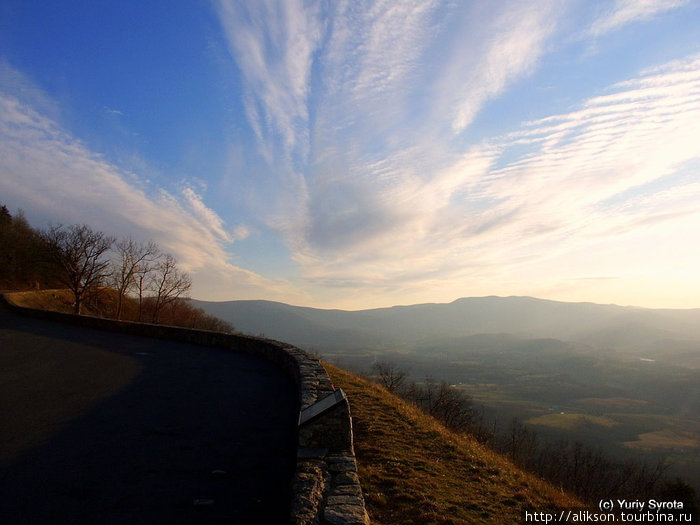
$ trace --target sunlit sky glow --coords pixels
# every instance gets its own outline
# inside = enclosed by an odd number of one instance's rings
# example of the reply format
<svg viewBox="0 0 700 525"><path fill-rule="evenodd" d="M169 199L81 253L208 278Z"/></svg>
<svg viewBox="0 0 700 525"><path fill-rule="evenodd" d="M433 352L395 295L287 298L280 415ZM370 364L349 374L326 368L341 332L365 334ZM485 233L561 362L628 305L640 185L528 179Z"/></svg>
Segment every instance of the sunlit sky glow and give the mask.
<svg viewBox="0 0 700 525"><path fill-rule="evenodd" d="M56 2L5 0L0 7L0 199L13 213L22 208L32 225L86 223L113 235L155 240L193 276L193 297L212 300L267 299L310 306L352 309L426 302L447 302L463 296L528 295L551 299L661 307L700 307L700 3L680 0L461 1L281 0L190 2Z"/></svg>

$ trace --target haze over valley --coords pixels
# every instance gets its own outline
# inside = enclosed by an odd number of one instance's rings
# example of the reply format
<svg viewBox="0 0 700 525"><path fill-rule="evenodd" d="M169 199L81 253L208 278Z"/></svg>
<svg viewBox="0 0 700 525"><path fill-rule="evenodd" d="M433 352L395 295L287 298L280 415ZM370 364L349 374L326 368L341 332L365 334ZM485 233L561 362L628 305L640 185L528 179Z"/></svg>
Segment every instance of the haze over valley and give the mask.
<svg viewBox="0 0 700 525"><path fill-rule="evenodd" d="M239 330L254 334L263 333L267 336L307 347L319 346L328 349L414 345L442 339L452 339L483 334L507 334L520 339L554 338L601 348L611 348L652 359L672 360L684 365L700 366L697 353L691 347L700 340L700 309L680 310L650 309L588 303L568 303L524 297L492 297L462 298L450 303L433 303L354 311L314 309L269 301L226 301L222 302L192 301L210 313L235 324ZM682 350L686 344L692 345L686 353ZM668 345L661 351L658 346L662 343Z"/></svg>
<svg viewBox="0 0 700 525"><path fill-rule="evenodd" d="M324 310L265 301L193 302L207 312L233 324L236 330L290 342L318 353L323 359L357 372L371 375L373 362L387 361L408 372L414 381L443 380L468 393L477 406L484 405L485 419L494 420L504 431L514 416L527 424L542 437L551 440L566 439L597 447L616 457L643 457L652 462L665 457L674 472L698 487L700 467L700 310L659 310L586 303L567 303L524 297L461 298L446 304L425 304L356 311Z"/></svg>

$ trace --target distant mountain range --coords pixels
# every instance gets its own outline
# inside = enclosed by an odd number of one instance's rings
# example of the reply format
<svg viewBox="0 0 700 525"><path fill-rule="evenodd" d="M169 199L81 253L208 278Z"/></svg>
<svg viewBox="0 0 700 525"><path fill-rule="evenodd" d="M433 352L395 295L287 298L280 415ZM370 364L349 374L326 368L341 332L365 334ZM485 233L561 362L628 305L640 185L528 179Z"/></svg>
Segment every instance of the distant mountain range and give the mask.
<svg viewBox="0 0 700 525"><path fill-rule="evenodd" d="M673 472L699 486L698 462L691 459L697 448L687 443L700 443L700 309L686 310L648 309L588 303L568 303L525 297L481 297L460 299L448 304L422 304L357 311L323 310L267 301L192 302L206 311L233 324L240 331L285 341L318 353L326 361L360 373L373 374L373 364L384 360L407 374L411 382L444 381L472 396L486 419L503 428L515 417L532 424L541 440L580 442L628 458L627 442L655 446L653 460L666 455L680 466ZM678 440L677 449L667 448L670 440Z"/></svg>
<svg viewBox="0 0 700 525"><path fill-rule="evenodd" d="M552 338L599 348L647 348L658 352L667 349L677 353L700 354L700 310L648 309L589 303L568 303L525 297L491 297L463 298L450 303L439 304L431 303L356 311L328 310L294 306L282 303L257 300L214 302L192 300L193 304L233 324L238 331L285 341L303 347L331 351L341 349L381 349L404 345L417 346L439 340L464 338L480 334L509 334L520 339Z"/></svg>

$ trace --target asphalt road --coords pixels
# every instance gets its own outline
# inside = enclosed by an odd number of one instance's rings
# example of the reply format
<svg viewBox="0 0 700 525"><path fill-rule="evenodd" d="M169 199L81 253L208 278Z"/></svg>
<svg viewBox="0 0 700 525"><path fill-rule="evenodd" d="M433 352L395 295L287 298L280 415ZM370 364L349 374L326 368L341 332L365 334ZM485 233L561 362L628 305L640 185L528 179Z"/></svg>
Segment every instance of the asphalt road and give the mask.
<svg viewBox="0 0 700 525"><path fill-rule="evenodd" d="M118 523L123 524L196 523L263 524L286 523L296 451L296 423L298 404L295 387L282 371L262 359L213 348L103 332L18 316L0 307L0 411L0 449L4 447L4 461L0 462L0 524Z"/></svg>

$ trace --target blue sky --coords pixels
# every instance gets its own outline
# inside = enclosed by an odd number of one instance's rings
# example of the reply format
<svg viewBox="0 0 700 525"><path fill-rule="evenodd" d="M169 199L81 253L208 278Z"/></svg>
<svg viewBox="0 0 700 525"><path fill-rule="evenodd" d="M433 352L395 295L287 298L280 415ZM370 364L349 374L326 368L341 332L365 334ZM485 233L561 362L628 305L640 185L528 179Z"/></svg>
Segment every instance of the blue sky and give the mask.
<svg viewBox="0 0 700 525"><path fill-rule="evenodd" d="M4 0L0 6L0 200L14 212L21 208L33 225L87 223L112 235L154 240L194 276L193 296L204 300L267 299L312 306L353 309L423 302L447 302L463 296L514 295L656 307L700 307L700 3L680 0L538 1L382 1L42 2Z"/></svg>

